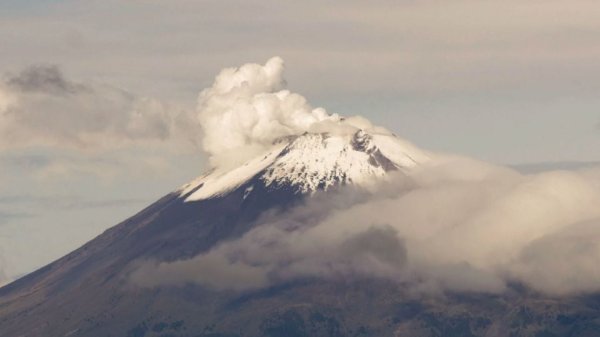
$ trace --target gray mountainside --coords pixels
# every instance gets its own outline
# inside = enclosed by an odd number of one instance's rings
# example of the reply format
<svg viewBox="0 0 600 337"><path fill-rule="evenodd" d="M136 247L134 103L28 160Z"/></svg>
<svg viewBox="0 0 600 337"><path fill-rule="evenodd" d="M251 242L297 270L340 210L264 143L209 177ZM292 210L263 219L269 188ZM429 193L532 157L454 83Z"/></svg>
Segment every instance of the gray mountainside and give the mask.
<svg viewBox="0 0 600 337"><path fill-rule="evenodd" d="M131 284L129 275L141 263L148 260L173 261L194 257L228 240L238 238L260 224L262 215L275 212L283 219L307 199L324 198L352 182L347 171L356 167L340 170L345 158L362 158L367 162L358 166L365 172L403 171L407 167L371 144L365 134L358 134L334 154L342 159L331 162L336 171L323 171L322 165L313 173L309 164L292 179L275 179L297 149L306 150L296 139L273 154L272 163L257 165L258 171L232 188L204 198L189 198L202 189L207 180L200 179L197 184L170 194L66 256L0 289L0 337L122 336L127 337L202 337L406 336L600 336L600 295L593 295L552 298L539 295L516 283L502 295L455 293L431 295L416 294L404 285L380 279L365 277L343 277L325 280L312 278L296 279L256 290L216 290L196 284L173 286L141 287ZM314 185L316 190L308 191L303 179L316 176L326 183ZM323 135L316 142L326 141Z"/></svg>

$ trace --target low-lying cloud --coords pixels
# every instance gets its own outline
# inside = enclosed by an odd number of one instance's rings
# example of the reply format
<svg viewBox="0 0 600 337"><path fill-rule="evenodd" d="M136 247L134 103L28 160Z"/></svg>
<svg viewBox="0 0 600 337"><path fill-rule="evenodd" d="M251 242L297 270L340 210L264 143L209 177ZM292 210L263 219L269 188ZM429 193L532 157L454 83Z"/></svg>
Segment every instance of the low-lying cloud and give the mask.
<svg viewBox="0 0 600 337"><path fill-rule="evenodd" d="M371 195L356 198L348 205L348 192L307 204L290 212L265 220L263 224L237 240L223 243L206 253L189 260L167 263L148 264L133 274L134 280L143 285L196 283L216 289L255 289L298 278L317 278L376 277L400 282L421 291L468 291L500 293L511 283L518 282L541 292L558 295L600 291L600 208L600 169L580 171L556 171L524 176L512 170L454 158L442 164L424 168L409 177L398 177L394 187L387 186ZM470 172L464 176L460 171Z"/></svg>

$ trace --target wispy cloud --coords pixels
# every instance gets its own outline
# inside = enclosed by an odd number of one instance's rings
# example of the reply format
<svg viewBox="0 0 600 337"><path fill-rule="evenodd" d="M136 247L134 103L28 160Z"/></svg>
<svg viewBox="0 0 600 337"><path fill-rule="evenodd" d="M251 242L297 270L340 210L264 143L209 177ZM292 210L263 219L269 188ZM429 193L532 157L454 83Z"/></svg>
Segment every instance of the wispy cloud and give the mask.
<svg viewBox="0 0 600 337"><path fill-rule="evenodd" d="M79 210L93 208L129 207L133 205L143 205L153 201L150 199L139 198L109 199L92 199L88 196L63 196L57 195L51 196L21 195L0 196L0 207L20 206L32 207L40 211L40 207L48 209L75 210ZM12 217L32 216L32 214L14 213L0 213L0 218L5 217L5 218Z"/></svg>
<svg viewBox="0 0 600 337"><path fill-rule="evenodd" d="M91 83L79 83L66 78L56 66L37 65L25 69L16 75L9 76L0 87L0 147L13 148L28 146L63 146L86 149L119 147L125 145L133 145L137 142L163 142L167 140L194 143L193 133L185 133L193 128L193 120L185 109L147 97L140 97L116 87Z"/></svg>
<svg viewBox="0 0 600 337"><path fill-rule="evenodd" d="M0 225L4 224L14 219L19 219L26 218L34 216L34 215L30 213L12 212L4 212L0 210ZM0 201L0 208L2 204Z"/></svg>

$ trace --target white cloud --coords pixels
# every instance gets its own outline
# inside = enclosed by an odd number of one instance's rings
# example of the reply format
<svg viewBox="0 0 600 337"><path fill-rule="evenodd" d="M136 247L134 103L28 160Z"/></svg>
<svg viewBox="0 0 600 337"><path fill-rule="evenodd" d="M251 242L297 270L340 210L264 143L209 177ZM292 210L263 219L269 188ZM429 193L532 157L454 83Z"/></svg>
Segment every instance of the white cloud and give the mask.
<svg viewBox="0 0 600 337"><path fill-rule="evenodd" d="M111 86L92 83L78 83L65 78L57 66L30 66L16 75L8 77L0 87L0 147L9 148L32 146L54 146L87 149L109 149L141 142L151 142L160 143L165 141L188 140L187 128L194 128L185 109L152 98L140 97L123 90Z"/></svg>

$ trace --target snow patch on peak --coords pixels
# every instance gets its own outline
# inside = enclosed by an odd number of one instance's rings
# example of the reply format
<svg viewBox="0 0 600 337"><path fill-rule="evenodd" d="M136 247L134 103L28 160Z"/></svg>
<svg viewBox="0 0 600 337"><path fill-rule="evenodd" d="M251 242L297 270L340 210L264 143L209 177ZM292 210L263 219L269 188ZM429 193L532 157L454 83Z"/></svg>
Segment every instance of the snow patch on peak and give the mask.
<svg viewBox="0 0 600 337"><path fill-rule="evenodd" d="M393 164L380 165L369 152L376 152L366 138L362 139L337 136L333 137L326 134L305 134L292 142L284 149L278 159L268 168L263 177L267 186L278 186L287 185L295 188L302 193L312 192L321 189L326 190L336 185L349 183L360 184L373 177L383 177L388 170L397 169ZM357 148L357 144L363 148Z"/></svg>
<svg viewBox="0 0 600 337"><path fill-rule="evenodd" d="M278 139L268 152L232 170L226 171L215 170L182 187L180 196L186 196L186 201L193 201L207 199L224 195L254 178L258 178L268 189L289 188L298 193L312 193L318 190L327 190L335 186L350 184L361 186L367 186L385 177L390 171L407 170L428 160L428 155L411 144L403 141L390 134L372 134L360 130L352 134L306 133L302 135ZM244 193L244 197L251 193L251 189Z"/></svg>
<svg viewBox="0 0 600 337"><path fill-rule="evenodd" d="M214 170L206 175L204 175L184 186L181 190L180 195L183 196L188 195L185 201L191 201L202 200L223 195L233 190L252 178L259 172L268 167L284 148L284 144L279 144L263 155L255 158L238 167L228 171Z"/></svg>

